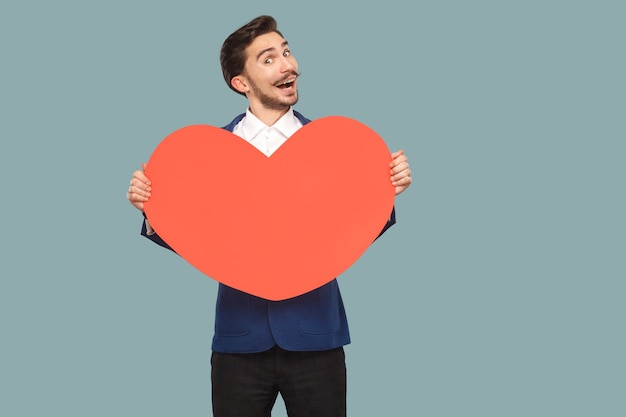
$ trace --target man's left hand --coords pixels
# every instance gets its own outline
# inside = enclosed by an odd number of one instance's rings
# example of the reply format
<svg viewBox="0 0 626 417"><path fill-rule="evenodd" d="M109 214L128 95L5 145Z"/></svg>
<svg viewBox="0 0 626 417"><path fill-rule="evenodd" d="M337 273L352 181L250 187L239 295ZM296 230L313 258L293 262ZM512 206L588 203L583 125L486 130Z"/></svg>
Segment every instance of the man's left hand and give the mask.
<svg viewBox="0 0 626 417"><path fill-rule="evenodd" d="M411 173L406 155L405 155L403 150L399 150L399 151L392 153L392 161L390 164L391 183L395 188L395 195L397 196L410 186L412 182Z"/></svg>

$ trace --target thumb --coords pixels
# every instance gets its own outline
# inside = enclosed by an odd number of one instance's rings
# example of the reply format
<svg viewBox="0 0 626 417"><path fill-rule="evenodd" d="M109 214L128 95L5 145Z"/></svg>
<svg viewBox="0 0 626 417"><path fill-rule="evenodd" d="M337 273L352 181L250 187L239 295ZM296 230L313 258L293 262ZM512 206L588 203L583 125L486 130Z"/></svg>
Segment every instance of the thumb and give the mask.
<svg viewBox="0 0 626 417"><path fill-rule="evenodd" d="M147 167L147 165L144 161L144 163L142 163L142 170L143 170L145 171Z"/></svg>

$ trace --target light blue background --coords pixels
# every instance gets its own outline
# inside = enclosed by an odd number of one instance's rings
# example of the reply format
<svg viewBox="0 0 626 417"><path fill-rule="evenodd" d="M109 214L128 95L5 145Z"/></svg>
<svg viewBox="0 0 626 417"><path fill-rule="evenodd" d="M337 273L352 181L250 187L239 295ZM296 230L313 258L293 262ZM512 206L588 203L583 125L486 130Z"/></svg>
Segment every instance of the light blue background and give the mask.
<svg viewBox="0 0 626 417"><path fill-rule="evenodd" d="M354 341L346 350L349 379L348 409L351 416L626 416L625 260L625 106L624 7L620 1L404 1L228 2L70 1L3 2L0 11L1 72L0 85L0 155L2 258L0 265L0 416L210 416L210 351L216 283L139 236L141 217L124 198L131 174L170 131L194 123L222 125L245 108L245 101L226 88L218 64L219 47L226 35L258 14L274 14L303 71L298 109L311 118L336 114L355 118L375 129L393 149L405 149L410 159L415 184L397 200L398 223L340 278ZM280 402L274 415L286 415Z"/></svg>

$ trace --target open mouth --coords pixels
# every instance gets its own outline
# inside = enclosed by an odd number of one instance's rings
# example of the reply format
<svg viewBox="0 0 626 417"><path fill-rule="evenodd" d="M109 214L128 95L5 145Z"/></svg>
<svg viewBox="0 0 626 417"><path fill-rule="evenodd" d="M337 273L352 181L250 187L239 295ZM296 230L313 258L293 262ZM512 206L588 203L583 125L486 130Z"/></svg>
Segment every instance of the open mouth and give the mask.
<svg viewBox="0 0 626 417"><path fill-rule="evenodd" d="M293 87L294 84L296 79L295 78L293 79L287 80L280 83L276 85L277 88L284 89L288 89L292 87Z"/></svg>

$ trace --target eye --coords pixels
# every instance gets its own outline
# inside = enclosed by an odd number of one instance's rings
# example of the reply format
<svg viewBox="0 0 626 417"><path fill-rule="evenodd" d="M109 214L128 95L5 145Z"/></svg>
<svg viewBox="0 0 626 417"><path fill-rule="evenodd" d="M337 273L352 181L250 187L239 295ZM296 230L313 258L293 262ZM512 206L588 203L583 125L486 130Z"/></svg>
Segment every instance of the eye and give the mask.
<svg viewBox="0 0 626 417"><path fill-rule="evenodd" d="M286 50L283 52L283 56L286 57L292 56L291 55L291 54L290 50Z"/></svg>
<svg viewBox="0 0 626 417"><path fill-rule="evenodd" d="M264 62L266 64L270 64L275 60L272 58L266 58Z"/></svg>

